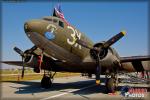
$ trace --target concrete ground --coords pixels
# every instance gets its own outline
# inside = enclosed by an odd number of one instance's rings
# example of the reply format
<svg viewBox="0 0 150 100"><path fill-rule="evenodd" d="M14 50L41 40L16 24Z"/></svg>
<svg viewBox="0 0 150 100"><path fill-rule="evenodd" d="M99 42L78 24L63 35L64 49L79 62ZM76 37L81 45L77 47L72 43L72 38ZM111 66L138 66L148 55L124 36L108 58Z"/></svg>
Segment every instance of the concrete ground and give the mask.
<svg viewBox="0 0 150 100"><path fill-rule="evenodd" d="M129 97L125 97L119 94L121 89L124 85L128 85L132 87L141 88L146 88L148 91L148 93L144 94L145 97L141 99L145 99L150 100L150 91L149 93L150 87L146 84L129 84L120 83L116 93L114 94L110 94L106 93L106 89L103 82L100 86L95 85L95 80L93 79L89 79L84 77L78 76L73 76L73 77L55 78L53 83L52 87L48 89L44 89L40 87L40 80L33 81L15 82L5 82L1 83L1 98L2 100L17 99L21 100L26 99L24 100L30 99L43 100L56 99L61 100L65 99L74 100L72 99L82 100L97 99L102 100L106 99L107 100L116 100L129 99ZM103 77L102 81L104 82L105 79ZM138 98L134 98L132 99L136 99Z"/></svg>

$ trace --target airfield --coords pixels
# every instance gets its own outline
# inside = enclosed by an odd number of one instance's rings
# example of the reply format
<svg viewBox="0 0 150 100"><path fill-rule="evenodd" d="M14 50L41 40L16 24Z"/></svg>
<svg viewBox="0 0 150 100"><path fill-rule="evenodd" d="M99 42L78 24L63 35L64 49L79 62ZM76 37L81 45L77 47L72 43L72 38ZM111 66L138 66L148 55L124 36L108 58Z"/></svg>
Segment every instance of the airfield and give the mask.
<svg viewBox="0 0 150 100"><path fill-rule="evenodd" d="M101 86L97 86L94 79L90 79L85 77L77 76L69 76L71 77L56 78L54 79L52 87L48 89L44 89L40 87L40 80L21 81L7 82L2 82L1 85L1 99L3 100L16 99L26 99L51 100L49 99L56 100L54 99L61 100L65 99L72 100L76 99L79 100L91 100L95 99L104 100L116 100L131 99L126 97L125 97L120 94L120 89L121 91L122 86L128 85L134 87L138 87L147 88L148 92L144 95L145 97L141 99L144 99L149 100L150 92L150 86L147 85L149 84L134 84L124 83L120 83L116 93L114 94L110 94L106 93L106 89L103 82L105 80L102 80ZM140 99L138 98L133 98L136 99Z"/></svg>

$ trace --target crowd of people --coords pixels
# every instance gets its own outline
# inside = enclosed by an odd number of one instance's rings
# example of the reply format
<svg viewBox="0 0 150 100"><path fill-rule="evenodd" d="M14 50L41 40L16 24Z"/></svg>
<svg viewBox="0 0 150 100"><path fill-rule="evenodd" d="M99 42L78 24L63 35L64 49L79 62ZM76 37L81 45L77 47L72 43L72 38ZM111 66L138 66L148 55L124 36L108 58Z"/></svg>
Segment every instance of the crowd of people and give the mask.
<svg viewBox="0 0 150 100"><path fill-rule="evenodd" d="M141 72L140 73L140 78L148 79L149 81L150 77L150 71L143 71Z"/></svg>

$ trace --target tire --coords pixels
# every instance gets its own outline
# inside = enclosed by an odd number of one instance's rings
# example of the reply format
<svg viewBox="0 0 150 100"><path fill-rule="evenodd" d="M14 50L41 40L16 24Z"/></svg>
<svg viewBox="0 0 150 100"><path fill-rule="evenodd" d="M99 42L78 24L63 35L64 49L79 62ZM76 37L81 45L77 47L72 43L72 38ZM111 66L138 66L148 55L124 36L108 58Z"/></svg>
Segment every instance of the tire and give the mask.
<svg viewBox="0 0 150 100"><path fill-rule="evenodd" d="M88 73L88 78L92 78L92 74Z"/></svg>
<svg viewBox="0 0 150 100"><path fill-rule="evenodd" d="M116 81L112 78L110 78L106 80L106 88L108 93L114 93L116 89L115 82Z"/></svg>
<svg viewBox="0 0 150 100"><path fill-rule="evenodd" d="M41 81L41 87L46 89L51 87L52 83L50 77L46 76L44 76Z"/></svg>

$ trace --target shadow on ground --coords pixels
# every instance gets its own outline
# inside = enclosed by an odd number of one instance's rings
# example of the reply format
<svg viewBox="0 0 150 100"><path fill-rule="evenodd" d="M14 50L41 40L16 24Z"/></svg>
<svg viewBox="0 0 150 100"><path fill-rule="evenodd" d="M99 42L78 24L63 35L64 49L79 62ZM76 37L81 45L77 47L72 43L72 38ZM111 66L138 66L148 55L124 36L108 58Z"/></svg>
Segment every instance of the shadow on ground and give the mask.
<svg viewBox="0 0 150 100"><path fill-rule="evenodd" d="M86 87L93 84L93 85L95 84L95 80L88 80L86 81L71 82L67 83L53 83L52 87L48 89L45 89L41 88L40 83L39 81L35 82L37 81L29 81L15 82L11 82L13 83L25 85L26 86L15 87L11 86L12 88L16 88L16 89L15 93L18 94L32 94L36 93L45 92L59 91L63 93L64 92L68 92L64 90L67 89L80 89L84 87ZM80 90L73 92L76 96L76 94L82 95L86 95L94 93L101 93L105 94L107 93L106 88L104 85L96 85L92 87L84 90L85 91L80 91ZM119 86L117 89L117 91L120 91L123 86ZM100 79L103 81L101 82L105 82L105 78ZM148 91L150 91L150 88L148 88Z"/></svg>

